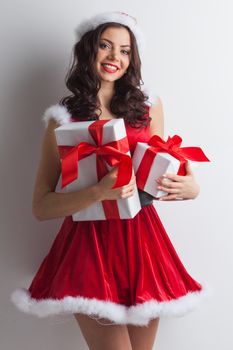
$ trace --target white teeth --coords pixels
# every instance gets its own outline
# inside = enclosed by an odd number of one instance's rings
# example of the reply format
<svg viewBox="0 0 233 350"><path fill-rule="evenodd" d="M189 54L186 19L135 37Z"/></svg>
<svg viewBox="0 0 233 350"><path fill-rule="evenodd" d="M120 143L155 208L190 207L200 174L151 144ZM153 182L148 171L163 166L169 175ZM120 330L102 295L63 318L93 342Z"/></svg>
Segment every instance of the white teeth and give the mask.
<svg viewBox="0 0 233 350"><path fill-rule="evenodd" d="M117 68L107 64L102 64L102 65L107 67L108 68L112 70L117 70Z"/></svg>

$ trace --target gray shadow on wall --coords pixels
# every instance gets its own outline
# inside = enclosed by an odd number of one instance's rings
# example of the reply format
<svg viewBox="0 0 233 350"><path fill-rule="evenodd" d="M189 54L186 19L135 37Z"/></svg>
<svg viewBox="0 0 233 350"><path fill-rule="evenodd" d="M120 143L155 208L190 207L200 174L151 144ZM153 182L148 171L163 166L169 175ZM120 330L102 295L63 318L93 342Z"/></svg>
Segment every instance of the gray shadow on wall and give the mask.
<svg viewBox="0 0 233 350"><path fill-rule="evenodd" d="M62 219L40 222L35 219L32 213L31 206L33 190L37 167L40 156L40 150L44 127L41 117L45 109L52 104L57 103L62 96L68 92L61 91L61 87L65 86L63 77L63 82L59 82L56 72L65 68L61 68L56 61L39 62L36 58L31 57L31 63L18 70L18 75L14 77L14 83L10 88L4 102L8 122L5 126L3 143L8 145L2 166L4 173L5 192L4 199L4 232L10 232L11 237L5 237L4 250L6 255L4 260L8 267L14 270L21 269L25 270L25 275L34 275L43 258L48 251L57 233Z"/></svg>

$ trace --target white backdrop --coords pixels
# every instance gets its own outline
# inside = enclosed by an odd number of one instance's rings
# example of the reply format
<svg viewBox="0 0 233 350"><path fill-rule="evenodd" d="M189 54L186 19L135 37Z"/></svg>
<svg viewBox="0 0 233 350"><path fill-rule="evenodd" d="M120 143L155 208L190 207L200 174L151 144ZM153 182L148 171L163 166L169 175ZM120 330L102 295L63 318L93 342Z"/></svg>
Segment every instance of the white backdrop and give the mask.
<svg viewBox="0 0 233 350"><path fill-rule="evenodd" d="M29 285L42 260L47 253L58 230L61 220L38 222L31 213L31 200L43 129L40 117L45 109L67 93L64 82L74 42L74 28L83 17L110 10L122 10L138 18L147 38L147 48L143 60L143 76L145 84L154 90L162 99L165 117L165 135L180 134L183 139L183 146L200 145L212 162L203 164L194 172L201 187L200 195L195 200L172 202L156 202L155 206L174 245L186 268L195 279L208 282L214 289L214 296L193 312L183 317L166 320L161 319L154 349L195 350L233 349L231 321L233 284L232 279L232 231L230 227L230 216L232 193L230 156L232 149L231 137L233 104L233 54L231 34L233 30L232 14L233 6L231 0L155 0L139 2L118 0L117 4L102 0L90 6L89 2L82 5L80 0L8 1L2 0L0 13L1 77L0 103L1 113L1 199L2 203L0 268L1 272L1 304L0 325L1 348L5 350L17 349L87 349L77 324L73 317L64 322L59 319L41 319L19 312L10 302L10 293L17 287Z"/></svg>

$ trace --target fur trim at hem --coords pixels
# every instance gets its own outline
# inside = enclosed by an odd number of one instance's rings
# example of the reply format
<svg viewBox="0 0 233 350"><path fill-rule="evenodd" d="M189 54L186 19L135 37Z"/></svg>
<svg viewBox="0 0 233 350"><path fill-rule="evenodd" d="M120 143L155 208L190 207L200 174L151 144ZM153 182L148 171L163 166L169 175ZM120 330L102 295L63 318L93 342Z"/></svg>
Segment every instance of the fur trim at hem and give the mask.
<svg viewBox="0 0 233 350"><path fill-rule="evenodd" d="M148 325L149 321L157 317L180 317L193 310L198 306L200 302L208 296L212 295L213 291L212 287L202 284L202 290L195 292L191 292L177 299L163 302L159 302L155 300L151 300L140 304L133 305L128 307L124 305L115 303L110 301L103 301L95 298L75 297L68 296L62 299L46 299L38 300L31 298L30 294L26 288L16 289L11 295L11 300L18 309L26 313L35 315L41 318L51 315L66 314L80 313L88 315L96 315L99 317L106 318L117 324L128 324L145 326Z"/></svg>

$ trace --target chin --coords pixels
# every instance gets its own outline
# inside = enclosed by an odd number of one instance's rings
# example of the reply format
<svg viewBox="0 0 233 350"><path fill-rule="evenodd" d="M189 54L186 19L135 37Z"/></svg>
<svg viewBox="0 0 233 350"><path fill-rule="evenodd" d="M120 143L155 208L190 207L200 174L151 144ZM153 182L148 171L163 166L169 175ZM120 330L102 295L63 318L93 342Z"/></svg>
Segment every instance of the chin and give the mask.
<svg viewBox="0 0 233 350"><path fill-rule="evenodd" d="M110 76L112 75L108 76L103 74L99 74L99 77L101 81L108 82L113 82L122 78L123 74L122 74L115 76Z"/></svg>
<svg viewBox="0 0 233 350"><path fill-rule="evenodd" d="M114 82L120 79L122 77L120 76L121 77L111 78L113 79L104 77L99 78L102 80L100 81L107 82Z"/></svg>

